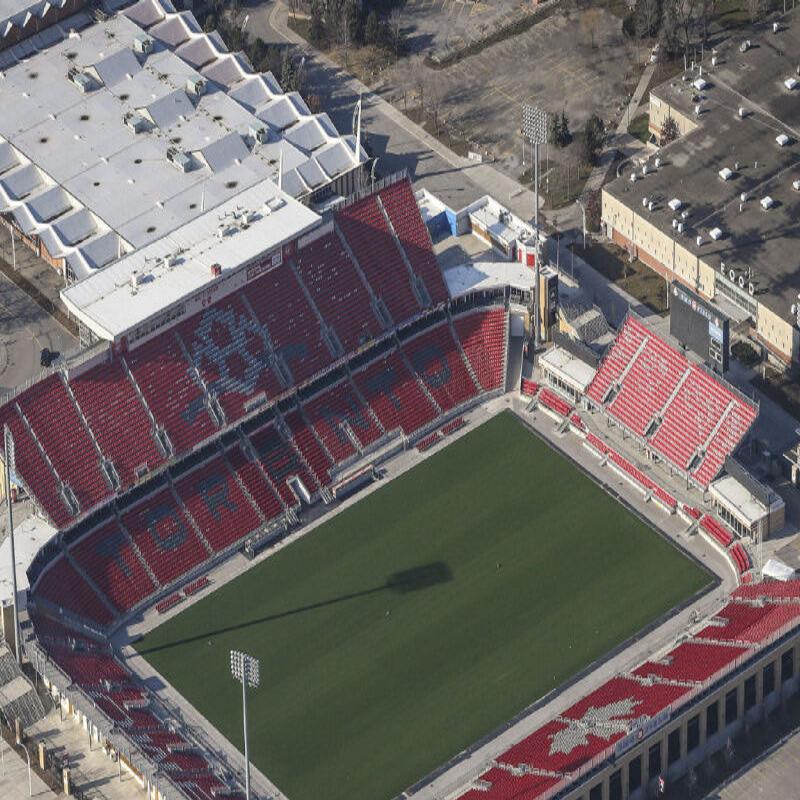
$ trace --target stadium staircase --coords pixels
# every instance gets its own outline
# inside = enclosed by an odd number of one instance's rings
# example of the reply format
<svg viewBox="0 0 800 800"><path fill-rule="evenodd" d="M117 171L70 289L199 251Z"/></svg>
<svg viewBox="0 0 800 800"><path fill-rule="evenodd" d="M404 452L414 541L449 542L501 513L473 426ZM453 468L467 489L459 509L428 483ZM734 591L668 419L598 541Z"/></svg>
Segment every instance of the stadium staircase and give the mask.
<svg viewBox="0 0 800 800"><path fill-rule="evenodd" d="M261 505L251 493L247 486L238 473L233 467L228 456L228 451L220 450L222 459L230 479L234 480L239 489L246 498L258 517L262 525L267 524L268 519Z"/></svg>
<svg viewBox="0 0 800 800"><path fill-rule="evenodd" d="M420 307L427 308L433 304L431 297L427 289L421 276L415 273L407 255L383 203L379 193L376 197L377 204L384 218L387 227L391 235L398 252L407 270L412 290Z"/></svg>
<svg viewBox="0 0 800 800"><path fill-rule="evenodd" d="M356 255L339 225L334 222L334 229L341 245L360 277L370 296L371 302L371 310L384 331L388 331L392 329L395 323L393 318L389 310L384 302L374 290L366 274L362 268Z"/></svg>
<svg viewBox="0 0 800 800"><path fill-rule="evenodd" d="M93 580L72 555L69 550L64 548L64 557L71 565L73 569L90 588L106 607L109 612L113 615L117 614L118 610L102 589Z"/></svg>
<svg viewBox="0 0 800 800"><path fill-rule="evenodd" d="M225 427L228 421L226 416L224 410L215 397L202 373L201 369L191 354L178 328L174 332L175 339L192 376L202 390L206 408L215 425L220 428Z"/></svg>
<svg viewBox="0 0 800 800"><path fill-rule="evenodd" d="M328 325L316 303L314 298L307 287L295 262L290 260L290 265L299 286L304 295L309 306L313 311L317 319L320 329L323 342L326 346L331 356L335 361L345 356L345 351L334 329Z"/></svg>
<svg viewBox="0 0 800 800"><path fill-rule="evenodd" d="M463 344L459 338L458 334L455 328L449 308L447 314L447 320L451 335L457 346L459 352L466 368L476 388L480 388L482 385L476 374L472 364L465 351Z"/></svg>
<svg viewBox="0 0 800 800"><path fill-rule="evenodd" d="M176 488L175 481L170 473L168 473L168 483L171 496L174 502L178 507L196 535L204 547L208 555L213 555L215 549L206 537L194 517L185 503L183 498Z"/></svg>
<svg viewBox="0 0 800 800"><path fill-rule="evenodd" d="M161 584L154 572L142 553L140 549L123 524L121 516L115 509L116 520L120 530L130 546L132 551L139 562L156 588L160 588Z"/></svg>

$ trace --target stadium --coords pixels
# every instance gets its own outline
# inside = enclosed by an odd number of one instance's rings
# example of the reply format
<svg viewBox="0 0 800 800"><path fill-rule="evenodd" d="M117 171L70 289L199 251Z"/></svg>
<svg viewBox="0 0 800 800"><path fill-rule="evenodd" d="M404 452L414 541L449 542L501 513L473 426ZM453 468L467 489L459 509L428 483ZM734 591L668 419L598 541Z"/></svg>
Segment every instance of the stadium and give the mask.
<svg viewBox="0 0 800 800"><path fill-rule="evenodd" d="M699 764L748 722L798 691L800 582L760 583L752 542L724 520L709 494L758 420L759 405L679 348L651 322L629 313L594 368L550 342L532 372L523 366L536 306L548 307L553 274L536 286L524 228L514 265L471 287L438 262L424 203L404 174L368 183L358 135L347 137L232 56L187 13L150 0L73 24L55 20L50 38L5 51L5 91L35 92L38 72L64 82L65 109L53 118L37 103L18 130L3 129L2 219L70 280L62 300L81 325L83 352L59 362L0 405L4 469L51 534L28 566L20 629L11 631L57 704L155 800L208 800L245 797L241 690L229 673L231 650L258 658L262 677L248 692L253 796L264 798L633 800ZM84 115L124 129L113 154L93 155L96 182L49 174L41 145ZM137 186L124 166L146 151L159 163L143 182L146 209L105 197L106 184ZM144 126L118 112L121 82ZM70 48L75 72L63 70L58 48ZM193 113L205 145L190 146ZM509 231L503 215L485 230ZM45 106L61 92L49 86Z"/></svg>

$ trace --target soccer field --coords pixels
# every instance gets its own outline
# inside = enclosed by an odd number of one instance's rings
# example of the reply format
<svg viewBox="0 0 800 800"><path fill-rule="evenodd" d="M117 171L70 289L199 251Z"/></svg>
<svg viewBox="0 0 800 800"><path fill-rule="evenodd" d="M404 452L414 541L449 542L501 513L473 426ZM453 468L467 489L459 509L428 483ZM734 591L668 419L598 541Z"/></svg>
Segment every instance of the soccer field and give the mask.
<svg viewBox="0 0 800 800"><path fill-rule="evenodd" d="M611 497L570 462L530 432L511 413L502 413L148 634L136 649L241 750L241 689L229 676L229 649L242 649L261 658L261 687L248 695L251 760L293 800L388 800L712 581L711 576Z"/></svg>

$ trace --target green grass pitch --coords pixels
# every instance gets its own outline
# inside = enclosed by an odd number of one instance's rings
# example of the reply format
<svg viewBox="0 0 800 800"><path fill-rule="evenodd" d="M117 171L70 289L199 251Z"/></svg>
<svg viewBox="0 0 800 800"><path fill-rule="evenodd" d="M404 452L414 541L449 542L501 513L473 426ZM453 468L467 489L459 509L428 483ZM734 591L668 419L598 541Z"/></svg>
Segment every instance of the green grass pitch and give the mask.
<svg viewBox="0 0 800 800"><path fill-rule="evenodd" d="M529 432L507 412L487 422L147 635L136 649L241 750L241 690L229 675L229 649L243 649L261 658L261 687L248 695L251 760L293 800L388 800L706 585L711 576L648 527L567 460Z"/></svg>

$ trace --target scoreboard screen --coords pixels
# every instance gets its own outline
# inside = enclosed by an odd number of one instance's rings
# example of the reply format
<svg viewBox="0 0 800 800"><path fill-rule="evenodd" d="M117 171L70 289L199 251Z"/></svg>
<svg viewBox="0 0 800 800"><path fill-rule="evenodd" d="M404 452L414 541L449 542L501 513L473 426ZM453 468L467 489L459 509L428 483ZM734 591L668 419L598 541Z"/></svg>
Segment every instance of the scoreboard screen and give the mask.
<svg viewBox="0 0 800 800"><path fill-rule="evenodd" d="M680 343L700 356L716 371L722 373L728 370L730 345L729 334L730 323L728 318L697 295L674 281L670 288L670 332Z"/></svg>

